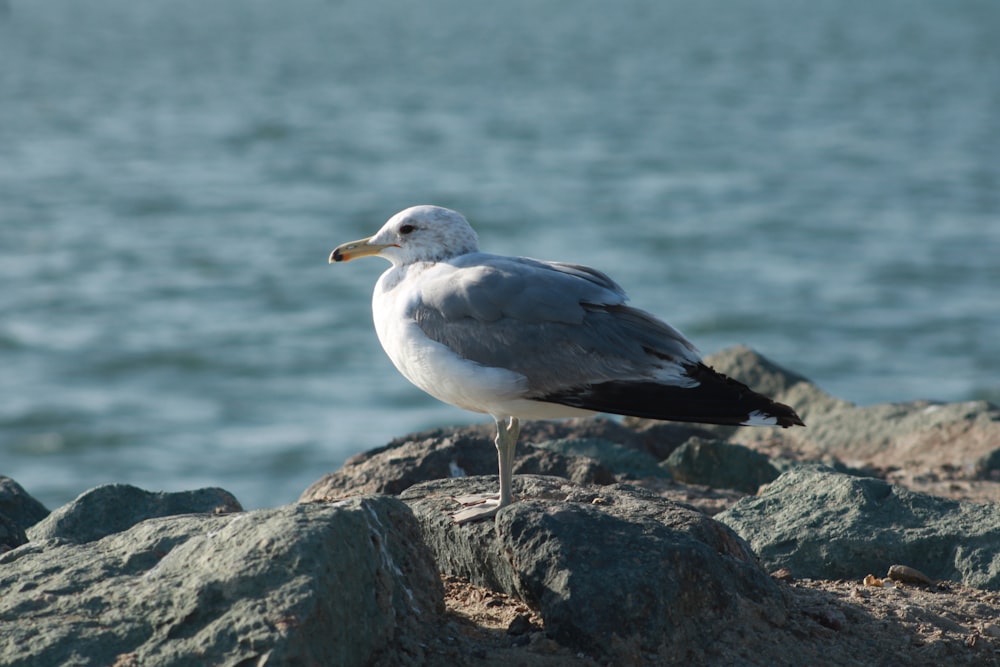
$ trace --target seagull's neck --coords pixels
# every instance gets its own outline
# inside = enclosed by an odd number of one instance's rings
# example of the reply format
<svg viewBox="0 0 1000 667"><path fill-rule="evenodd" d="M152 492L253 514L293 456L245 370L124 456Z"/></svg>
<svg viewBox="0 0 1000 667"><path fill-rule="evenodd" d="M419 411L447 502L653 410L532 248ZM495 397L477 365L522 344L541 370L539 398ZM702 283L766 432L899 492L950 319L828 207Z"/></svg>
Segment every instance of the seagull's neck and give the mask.
<svg viewBox="0 0 1000 667"><path fill-rule="evenodd" d="M376 293L381 292L387 292L393 290L403 281L407 278L419 275L434 265L434 262L412 262L404 264L395 264L383 273L376 284Z"/></svg>

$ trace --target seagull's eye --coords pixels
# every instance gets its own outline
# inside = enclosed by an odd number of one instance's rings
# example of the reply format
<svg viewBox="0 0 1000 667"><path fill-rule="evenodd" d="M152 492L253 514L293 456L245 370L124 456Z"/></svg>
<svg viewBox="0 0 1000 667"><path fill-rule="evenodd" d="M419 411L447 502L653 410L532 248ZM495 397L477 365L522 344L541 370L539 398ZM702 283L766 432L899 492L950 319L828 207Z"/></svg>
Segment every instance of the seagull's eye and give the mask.
<svg viewBox="0 0 1000 667"><path fill-rule="evenodd" d="M399 227L399 232L404 235L407 235L413 232L417 228L411 224L406 224Z"/></svg>

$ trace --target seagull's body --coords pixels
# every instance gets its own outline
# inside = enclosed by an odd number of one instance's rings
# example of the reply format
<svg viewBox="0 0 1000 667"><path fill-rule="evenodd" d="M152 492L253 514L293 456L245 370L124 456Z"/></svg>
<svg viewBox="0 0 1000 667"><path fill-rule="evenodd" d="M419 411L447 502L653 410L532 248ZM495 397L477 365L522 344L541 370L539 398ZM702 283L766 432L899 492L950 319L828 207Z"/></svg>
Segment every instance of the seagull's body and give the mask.
<svg viewBox="0 0 1000 667"><path fill-rule="evenodd" d="M603 412L667 420L740 425L803 425L794 411L703 365L695 347L677 330L646 312L627 306L625 291L605 274L585 266L479 253L477 236L460 213L436 206L416 206L397 213L374 236L339 246L330 255L331 262L378 254L393 264L378 280L373 295L373 316L380 343L398 370L415 385L443 402L492 416L496 420L501 489L499 499L480 499L454 515L458 522L487 517L511 502L510 479L520 419L563 418Z"/></svg>

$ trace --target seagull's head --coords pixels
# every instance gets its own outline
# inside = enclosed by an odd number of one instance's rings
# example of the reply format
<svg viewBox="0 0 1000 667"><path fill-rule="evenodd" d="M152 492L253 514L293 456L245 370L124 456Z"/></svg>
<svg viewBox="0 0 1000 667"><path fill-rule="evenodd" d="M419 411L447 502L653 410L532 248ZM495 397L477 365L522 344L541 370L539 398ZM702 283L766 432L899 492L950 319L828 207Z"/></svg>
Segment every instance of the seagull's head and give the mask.
<svg viewBox="0 0 1000 667"><path fill-rule="evenodd" d="M397 266L426 261L440 261L478 250L478 238L464 217L458 212L438 206L421 205L405 209L391 217L376 234L370 237L343 244L334 249L329 257L329 263L340 262L366 256L381 256Z"/></svg>

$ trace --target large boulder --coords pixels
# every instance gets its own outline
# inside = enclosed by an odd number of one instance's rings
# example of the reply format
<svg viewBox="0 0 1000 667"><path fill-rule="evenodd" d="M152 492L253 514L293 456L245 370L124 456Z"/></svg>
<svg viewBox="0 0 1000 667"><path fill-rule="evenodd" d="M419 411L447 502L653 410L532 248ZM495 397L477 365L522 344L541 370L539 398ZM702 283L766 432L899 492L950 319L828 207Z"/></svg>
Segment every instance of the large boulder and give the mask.
<svg viewBox="0 0 1000 667"><path fill-rule="evenodd" d="M241 505L233 495L223 489L209 488L178 492L159 492L147 491L128 484L106 484L86 491L71 502L55 510L27 531L29 539L36 541L54 538L79 543L93 541L114 533L121 532L147 519L185 514L222 514L243 511Z"/></svg>
<svg viewBox="0 0 1000 667"><path fill-rule="evenodd" d="M754 496L743 499L716 517L746 539L768 569L788 568L795 577L860 580L868 574L884 574L892 564L905 565L920 570L932 579L957 581L972 587L1000 590L1000 509L997 505L962 502L911 491L875 478L860 478L817 467L800 467L786 472Z"/></svg>
<svg viewBox="0 0 1000 667"><path fill-rule="evenodd" d="M451 496L492 491L493 478L466 478L435 481L414 486L401 495L418 518L441 571L514 596L540 611L548 634L561 643L604 659L656 655L673 664L689 655L701 655L730 626L765 623L782 624L785 619L785 602L780 589L758 565L754 554L734 532L694 509L627 486L583 487L561 479L527 475L514 478L514 491L522 500L500 511L494 520L455 526L447 512L456 508Z"/></svg>
<svg viewBox="0 0 1000 667"><path fill-rule="evenodd" d="M363 497L332 505L308 504L231 514L192 514L149 519L96 540L39 539L0 556L0 664L13 666L44 665L188 666L197 664L256 665L323 665L422 664L425 657L414 628L443 612L442 587L413 515L403 503L388 497Z"/></svg>

